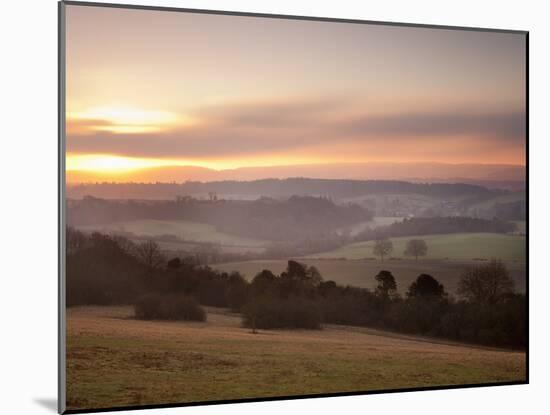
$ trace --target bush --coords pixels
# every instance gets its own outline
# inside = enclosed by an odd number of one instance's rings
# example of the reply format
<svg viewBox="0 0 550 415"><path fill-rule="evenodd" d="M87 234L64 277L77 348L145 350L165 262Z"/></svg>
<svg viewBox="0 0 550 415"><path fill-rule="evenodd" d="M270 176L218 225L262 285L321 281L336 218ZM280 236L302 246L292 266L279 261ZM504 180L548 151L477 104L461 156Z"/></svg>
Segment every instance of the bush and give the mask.
<svg viewBox="0 0 550 415"><path fill-rule="evenodd" d="M319 307L317 303L311 300L295 297L290 297L286 299L275 299L267 298L257 299L245 305L243 309L243 325L246 327L251 327L263 329L286 328L320 329L321 319L321 315Z"/></svg>
<svg viewBox="0 0 550 415"><path fill-rule="evenodd" d="M161 299L160 295L156 294L146 294L136 300L134 307L135 317L139 319L160 319L160 305Z"/></svg>
<svg viewBox="0 0 550 415"><path fill-rule="evenodd" d="M206 321L206 312L193 297L170 294L165 295L155 294L148 294L139 298L135 304L135 316L140 319L155 320L157 319L164 320Z"/></svg>

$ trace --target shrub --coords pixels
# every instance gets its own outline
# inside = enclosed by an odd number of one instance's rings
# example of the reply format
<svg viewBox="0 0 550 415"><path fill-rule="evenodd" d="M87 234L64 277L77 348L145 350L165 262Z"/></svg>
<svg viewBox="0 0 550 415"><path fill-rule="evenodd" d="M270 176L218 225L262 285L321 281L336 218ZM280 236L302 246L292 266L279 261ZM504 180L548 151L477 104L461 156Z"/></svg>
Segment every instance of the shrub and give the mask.
<svg viewBox="0 0 550 415"><path fill-rule="evenodd" d="M134 310L136 318L143 319L160 319L160 305L161 299L160 295L156 294L146 294L137 299L134 306Z"/></svg>
<svg viewBox="0 0 550 415"><path fill-rule="evenodd" d="M254 300L245 305L243 309L243 326L263 329L286 328L320 329L321 315L318 304L314 301L302 298L294 297L283 299L263 298Z"/></svg>
<svg viewBox="0 0 550 415"><path fill-rule="evenodd" d="M152 320L159 319L166 320L206 321L206 312L193 297L170 294L163 295L159 294L148 294L139 298L135 304L135 314L136 318Z"/></svg>

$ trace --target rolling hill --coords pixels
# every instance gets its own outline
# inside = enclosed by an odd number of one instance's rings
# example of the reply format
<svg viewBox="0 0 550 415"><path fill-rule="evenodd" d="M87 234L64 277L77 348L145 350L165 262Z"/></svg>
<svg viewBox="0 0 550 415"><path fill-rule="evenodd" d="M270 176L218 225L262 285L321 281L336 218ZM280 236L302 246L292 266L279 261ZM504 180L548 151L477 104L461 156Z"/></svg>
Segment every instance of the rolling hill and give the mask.
<svg viewBox="0 0 550 415"><path fill-rule="evenodd" d="M393 251L389 256L397 258L404 258L404 252L407 241L411 239L422 239L426 241L428 246L427 259L452 259L465 260L497 258L508 261L525 262L526 258L526 241L524 236L517 235L490 233L457 233L455 234L447 234L412 236L391 238L393 245ZM374 241L367 241L350 244L329 252L311 255L315 258L336 258L357 259L374 257L372 252Z"/></svg>

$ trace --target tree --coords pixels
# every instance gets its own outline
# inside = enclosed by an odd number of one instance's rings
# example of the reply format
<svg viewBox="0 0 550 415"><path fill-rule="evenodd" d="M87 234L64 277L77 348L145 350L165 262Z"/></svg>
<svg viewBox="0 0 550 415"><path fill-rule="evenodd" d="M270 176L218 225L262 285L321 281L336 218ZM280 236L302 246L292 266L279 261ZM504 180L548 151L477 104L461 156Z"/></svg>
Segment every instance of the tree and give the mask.
<svg viewBox="0 0 550 415"><path fill-rule="evenodd" d="M417 261L419 256L426 256L427 254L428 248L425 240L419 239L412 239L407 242L406 248L403 255L410 256L414 256Z"/></svg>
<svg viewBox="0 0 550 415"><path fill-rule="evenodd" d="M504 264L500 260L492 259L489 263L467 269L461 276L459 281L457 293L468 301L473 303L493 305L498 302L505 296L514 292L514 283L510 276Z"/></svg>
<svg viewBox="0 0 550 415"><path fill-rule="evenodd" d="M242 275L238 272L234 272L229 275L226 287L226 297L229 308L236 312L240 311L243 306L246 302L248 298L248 291L249 285Z"/></svg>
<svg viewBox="0 0 550 415"><path fill-rule="evenodd" d="M164 258L162 254L158 245L153 240L149 240L136 246L136 255L139 260L145 267L147 271L148 276L151 277L155 270L159 268L164 262Z"/></svg>
<svg viewBox="0 0 550 415"><path fill-rule="evenodd" d="M322 280L322 277L316 267L307 267L309 266L289 259L286 271L281 274L280 279L280 291L284 298L291 294L300 296L304 295L312 298L315 295L316 289Z"/></svg>
<svg viewBox="0 0 550 415"><path fill-rule="evenodd" d="M123 251L130 255L131 255L135 256L136 244L127 238L123 236L114 234L111 237L118 245Z"/></svg>
<svg viewBox="0 0 550 415"><path fill-rule="evenodd" d="M72 227L68 226L66 230L66 245L67 253L71 253L76 252L84 248L87 242L86 236L81 232Z"/></svg>
<svg viewBox="0 0 550 415"><path fill-rule="evenodd" d="M293 280L306 280L307 276L307 266L303 264L293 260L288 260L286 272L281 275L284 279L286 277Z"/></svg>
<svg viewBox="0 0 550 415"><path fill-rule="evenodd" d="M258 297L272 292L274 287L278 280L278 277L269 270L263 270L254 277L251 283L251 293L253 297Z"/></svg>
<svg viewBox="0 0 550 415"><path fill-rule="evenodd" d="M420 274L417 278L410 286L407 295L411 298L442 298L445 294L444 286L440 283L433 277L427 274Z"/></svg>
<svg viewBox="0 0 550 415"><path fill-rule="evenodd" d="M393 243L388 239L386 238L383 238L375 240L373 248L373 254L379 256L380 256L382 262L384 261L384 257L390 254L393 250Z"/></svg>
<svg viewBox="0 0 550 415"><path fill-rule="evenodd" d="M309 266L306 271L306 275L308 280L315 286L317 287L318 286L322 283L323 279L323 278L319 270L314 266Z"/></svg>
<svg viewBox="0 0 550 415"><path fill-rule="evenodd" d="M379 283L378 284L375 291L378 296L385 298L391 298L395 296L397 291L397 285L394 277L391 272L386 270L382 270L375 276L375 280Z"/></svg>

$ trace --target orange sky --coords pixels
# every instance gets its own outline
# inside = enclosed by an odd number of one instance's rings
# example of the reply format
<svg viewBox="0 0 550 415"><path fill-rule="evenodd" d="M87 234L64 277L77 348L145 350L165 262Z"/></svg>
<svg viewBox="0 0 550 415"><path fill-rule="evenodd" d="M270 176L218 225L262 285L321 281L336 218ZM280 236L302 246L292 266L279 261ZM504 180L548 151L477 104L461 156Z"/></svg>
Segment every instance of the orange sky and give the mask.
<svg viewBox="0 0 550 415"><path fill-rule="evenodd" d="M218 170L248 167L334 163L392 162L406 163L419 162L504 164L525 164L525 38L521 34L463 31L241 17L67 5L67 168L69 180L72 172L82 171L132 180L132 173L147 168L177 166L200 166Z"/></svg>

